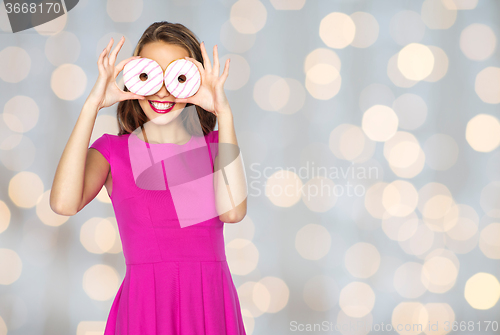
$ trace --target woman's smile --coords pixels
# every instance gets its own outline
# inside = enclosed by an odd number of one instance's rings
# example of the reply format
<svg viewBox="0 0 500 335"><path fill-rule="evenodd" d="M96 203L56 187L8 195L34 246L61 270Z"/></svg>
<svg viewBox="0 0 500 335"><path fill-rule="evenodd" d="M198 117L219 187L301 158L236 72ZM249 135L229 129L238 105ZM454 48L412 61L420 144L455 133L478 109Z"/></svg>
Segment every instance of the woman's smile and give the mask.
<svg viewBox="0 0 500 335"><path fill-rule="evenodd" d="M151 107L155 112L163 114L171 111L175 105L175 102L166 101L162 102L163 101L157 101L149 100L149 103Z"/></svg>

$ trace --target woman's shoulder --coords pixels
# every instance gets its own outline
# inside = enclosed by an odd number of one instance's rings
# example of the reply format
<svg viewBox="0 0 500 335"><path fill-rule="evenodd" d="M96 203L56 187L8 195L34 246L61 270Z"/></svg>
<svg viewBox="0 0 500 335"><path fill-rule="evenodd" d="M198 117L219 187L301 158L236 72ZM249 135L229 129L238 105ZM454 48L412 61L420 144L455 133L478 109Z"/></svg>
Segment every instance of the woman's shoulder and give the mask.
<svg viewBox="0 0 500 335"><path fill-rule="evenodd" d="M126 134L122 135L109 133L103 133L100 137L117 138L124 138L122 137L127 136L131 134Z"/></svg>
<svg viewBox="0 0 500 335"><path fill-rule="evenodd" d="M130 135L131 134L125 134L121 135L117 134L103 133L101 136L94 141L92 147L95 145L104 146L112 146L117 144L121 141L123 141L127 139Z"/></svg>
<svg viewBox="0 0 500 335"><path fill-rule="evenodd" d="M130 136L130 133L127 133L123 134L107 134L110 136L114 138L121 139L126 138Z"/></svg>
<svg viewBox="0 0 500 335"><path fill-rule="evenodd" d="M110 141L118 142L127 140L130 136L130 133L125 133L127 134L107 134L109 137Z"/></svg>

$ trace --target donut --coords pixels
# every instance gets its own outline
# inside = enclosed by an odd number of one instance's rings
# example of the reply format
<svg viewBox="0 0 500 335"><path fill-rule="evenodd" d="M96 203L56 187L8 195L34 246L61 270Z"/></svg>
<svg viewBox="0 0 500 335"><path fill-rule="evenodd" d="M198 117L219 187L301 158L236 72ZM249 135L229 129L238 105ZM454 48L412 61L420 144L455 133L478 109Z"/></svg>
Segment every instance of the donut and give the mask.
<svg viewBox="0 0 500 335"><path fill-rule="evenodd" d="M186 98L195 94L199 89L201 82L201 75L196 65L191 61L184 59L178 59L171 62L167 67L164 78L166 88L171 94L177 98Z"/></svg>
<svg viewBox="0 0 500 335"><path fill-rule="evenodd" d="M146 58L140 58L129 61L125 66L123 72L124 83L130 92L140 95L145 96L153 94L159 91L163 84L163 71L160 65L154 60Z"/></svg>

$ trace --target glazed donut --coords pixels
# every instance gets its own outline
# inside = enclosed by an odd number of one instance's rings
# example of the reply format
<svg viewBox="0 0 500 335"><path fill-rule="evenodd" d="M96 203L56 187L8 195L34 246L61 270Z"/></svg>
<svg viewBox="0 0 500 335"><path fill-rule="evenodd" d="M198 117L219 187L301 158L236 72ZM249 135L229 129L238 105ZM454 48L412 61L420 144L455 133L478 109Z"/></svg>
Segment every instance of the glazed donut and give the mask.
<svg viewBox="0 0 500 335"><path fill-rule="evenodd" d="M195 94L199 89L201 82L201 75L195 63L185 59L178 59L171 62L167 67L164 78L166 88L171 94L177 98L186 98Z"/></svg>
<svg viewBox="0 0 500 335"><path fill-rule="evenodd" d="M145 96L153 94L159 91L163 84L163 71L160 65L154 60L146 58L140 58L129 61L125 66L123 72L124 83L130 92L140 95Z"/></svg>

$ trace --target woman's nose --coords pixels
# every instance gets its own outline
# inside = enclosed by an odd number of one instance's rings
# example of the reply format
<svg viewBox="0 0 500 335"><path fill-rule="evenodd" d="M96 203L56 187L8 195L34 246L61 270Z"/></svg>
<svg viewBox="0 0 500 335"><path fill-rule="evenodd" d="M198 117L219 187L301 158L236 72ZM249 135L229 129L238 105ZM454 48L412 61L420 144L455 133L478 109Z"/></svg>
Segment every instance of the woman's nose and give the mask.
<svg viewBox="0 0 500 335"><path fill-rule="evenodd" d="M162 98L170 96L170 91L169 93L167 89L166 88L164 81L161 88L156 94L161 98Z"/></svg>

